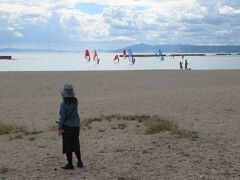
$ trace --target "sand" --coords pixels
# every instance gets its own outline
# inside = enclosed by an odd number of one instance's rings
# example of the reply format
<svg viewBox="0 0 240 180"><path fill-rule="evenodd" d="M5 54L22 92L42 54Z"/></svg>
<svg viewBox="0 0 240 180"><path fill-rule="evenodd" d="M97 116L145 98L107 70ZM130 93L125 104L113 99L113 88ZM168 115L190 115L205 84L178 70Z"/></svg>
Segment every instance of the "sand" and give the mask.
<svg viewBox="0 0 240 180"><path fill-rule="evenodd" d="M19 138L16 134L0 135L0 178L11 179L99 179L104 180L117 179L121 180L130 179L210 179L240 179L240 173L240 110L240 70L202 71L178 71L160 70L158 71L113 71L91 72L0 72L0 122L24 126L33 131L43 131L38 134L23 135ZM62 170L61 166L65 165L66 159L62 152L61 138L52 130L58 117L59 107L61 100L60 91L65 82L73 84L80 103L79 111L82 120L87 118L113 114L130 115L143 114L164 116L178 124L181 128L198 133L199 138L194 141L188 138L177 138L166 132L149 135L145 135L145 127L143 123L135 121L125 121L119 120L95 122L91 125L91 129L83 128L80 135L82 156L85 168L71 171ZM117 128L119 124L127 125L124 129ZM7 170L3 171L4 166Z"/></svg>

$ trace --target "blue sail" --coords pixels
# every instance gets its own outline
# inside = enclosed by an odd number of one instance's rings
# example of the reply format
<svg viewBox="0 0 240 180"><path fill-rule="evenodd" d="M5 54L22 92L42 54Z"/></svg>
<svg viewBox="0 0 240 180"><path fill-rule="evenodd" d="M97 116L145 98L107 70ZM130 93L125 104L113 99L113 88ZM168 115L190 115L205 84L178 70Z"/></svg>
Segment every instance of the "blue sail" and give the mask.
<svg viewBox="0 0 240 180"><path fill-rule="evenodd" d="M164 57L161 50L159 48L158 52L158 56L157 57L161 60L163 61L164 59Z"/></svg>
<svg viewBox="0 0 240 180"><path fill-rule="evenodd" d="M133 59L133 54L131 49L128 49L128 58L131 62Z"/></svg>

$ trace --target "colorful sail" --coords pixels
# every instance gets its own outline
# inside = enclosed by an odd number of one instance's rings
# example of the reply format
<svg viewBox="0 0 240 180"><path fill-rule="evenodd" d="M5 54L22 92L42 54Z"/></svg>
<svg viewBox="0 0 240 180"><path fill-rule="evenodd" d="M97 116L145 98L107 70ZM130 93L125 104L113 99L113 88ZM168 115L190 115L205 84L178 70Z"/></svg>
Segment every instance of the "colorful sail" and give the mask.
<svg viewBox="0 0 240 180"><path fill-rule="evenodd" d="M131 62L133 59L133 54L131 50L132 49L128 49L128 58Z"/></svg>
<svg viewBox="0 0 240 180"><path fill-rule="evenodd" d="M98 57L97 52L98 51L94 50L93 60L98 60Z"/></svg>
<svg viewBox="0 0 240 180"><path fill-rule="evenodd" d="M116 54L113 61L117 60L119 58L118 55L119 54Z"/></svg>
<svg viewBox="0 0 240 180"><path fill-rule="evenodd" d="M127 54L125 48L123 51L123 57L126 59Z"/></svg>
<svg viewBox="0 0 240 180"><path fill-rule="evenodd" d="M85 51L85 60L86 58L89 62L90 60L90 53L88 49Z"/></svg>
<svg viewBox="0 0 240 180"><path fill-rule="evenodd" d="M116 54L113 60L114 62L118 62L119 64L119 58L118 54Z"/></svg>
<svg viewBox="0 0 240 180"><path fill-rule="evenodd" d="M159 55L157 55L160 60L163 61L164 59L164 57L161 50L159 48L158 54Z"/></svg>

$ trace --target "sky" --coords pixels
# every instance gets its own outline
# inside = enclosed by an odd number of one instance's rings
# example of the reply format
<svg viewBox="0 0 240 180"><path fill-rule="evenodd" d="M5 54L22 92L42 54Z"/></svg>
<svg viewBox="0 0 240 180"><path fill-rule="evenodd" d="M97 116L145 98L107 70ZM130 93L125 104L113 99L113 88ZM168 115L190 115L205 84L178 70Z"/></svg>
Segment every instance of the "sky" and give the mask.
<svg viewBox="0 0 240 180"><path fill-rule="evenodd" d="M68 50L80 50L88 48L93 48L106 50L122 48L136 43L157 44L184 44L207 45L240 45L240 0L0 0L0 48L46 48Z"/></svg>

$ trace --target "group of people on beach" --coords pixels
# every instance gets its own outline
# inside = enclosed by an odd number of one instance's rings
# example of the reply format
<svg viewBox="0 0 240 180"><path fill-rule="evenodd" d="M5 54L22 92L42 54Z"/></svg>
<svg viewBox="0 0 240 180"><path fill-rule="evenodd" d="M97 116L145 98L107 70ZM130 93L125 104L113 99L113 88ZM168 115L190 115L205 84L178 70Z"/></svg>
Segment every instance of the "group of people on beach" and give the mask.
<svg viewBox="0 0 240 180"><path fill-rule="evenodd" d="M188 67L188 60L186 58L184 64L184 69L186 70L190 70ZM179 66L180 64L180 70L183 70L183 63L180 59ZM184 59L184 56L181 58Z"/></svg>

